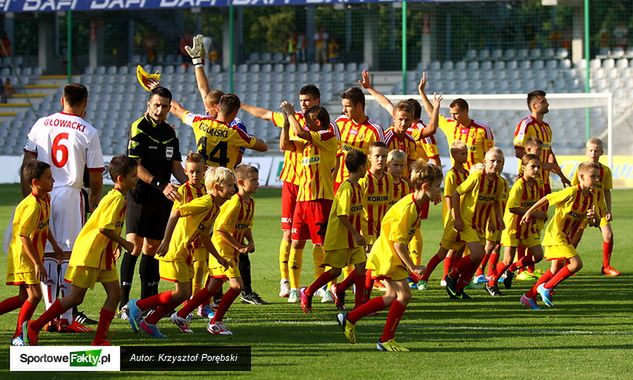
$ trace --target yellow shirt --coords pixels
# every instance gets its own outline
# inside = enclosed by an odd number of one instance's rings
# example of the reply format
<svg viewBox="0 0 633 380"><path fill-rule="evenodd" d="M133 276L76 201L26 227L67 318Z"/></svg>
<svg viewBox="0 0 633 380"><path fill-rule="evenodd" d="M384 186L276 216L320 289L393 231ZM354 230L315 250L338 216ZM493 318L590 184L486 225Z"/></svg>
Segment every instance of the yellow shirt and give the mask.
<svg viewBox="0 0 633 380"><path fill-rule="evenodd" d="M402 178L401 178L399 183L395 183L395 178L393 185L393 193L391 199L389 203L389 207L393 206L396 203L401 199L412 192L409 183Z"/></svg>
<svg viewBox="0 0 633 380"><path fill-rule="evenodd" d="M219 214L214 224L214 231L221 231L232 235L236 241L243 243L248 230L252 228L255 204L252 198L245 200L239 194L235 194L221 206ZM227 242L221 238L220 234L214 233L212 239L214 245L222 257L229 259L235 259L237 256L235 249Z"/></svg>
<svg viewBox="0 0 633 380"><path fill-rule="evenodd" d="M340 163L336 178L336 183L341 183L349 177L349 173L344 163L347 153L353 149L368 154L371 143L378 141L384 141L384 136L382 127L368 119L359 124L343 115L336 119L336 124L340 133L340 141L338 149L338 155L340 158Z"/></svg>
<svg viewBox="0 0 633 380"><path fill-rule="evenodd" d="M20 202L15 211L12 226L12 231L11 240L8 251L7 274L34 272L35 268L33 263L22 249L21 237L25 237L32 241L35 251L37 257L42 260L44 253L44 248L48 236L50 212L50 196L47 194L44 199L40 199L32 194L30 194Z"/></svg>
<svg viewBox="0 0 633 380"><path fill-rule="evenodd" d="M70 258L69 265L76 267L87 267L108 270L116 269L114 254L119 244L110 239L100 232L100 229L110 230L120 236L125 221L126 203L126 198L118 189L112 189L102 198L97 207L81 230L75 242Z"/></svg>
<svg viewBox="0 0 633 380"><path fill-rule="evenodd" d="M366 199L366 211L368 227L368 244L373 244L380 234L381 223L390 206L394 190L393 178L389 173L384 173L380 179L376 177L368 170L366 176L360 179L359 183L363 189Z"/></svg>
<svg viewBox="0 0 633 380"><path fill-rule="evenodd" d="M180 261L191 262L191 254L190 247L191 243L194 239L202 234L210 235L213 224L218 214L220 209L215 203L211 195L206 194L201 197L184 204L179 207L180 215L170 241L168 251L164 256L155 258L164 261Z"/></svg>
<svg viewBox="0 0 633 380"><path fill-rule="evenodd" d="M182 204L187 203L206 194L206 190L204 185L200 188L196 188L187 182L179 187L177 191L180 196L180 200L175 200L173 203L172 210L179 208ZM199 236L192 241L191 246L194 249L201 248L202 244Z"/></svg>
<svg viewBox="0 0 633 380"><path fill-rule="evenodd" d="M444 182L444 198L451 197L453 193L457 188L468 176L469 172L465 170L457 170L453 166L447 173ZM443 222L445 227L447 223L452 222L446 201L444 201L442 210Z"/></svg>
<svg viewBox="0 0 633 380"><path fill-rule="evenodd" d="M284 157L283 166L279 177L281 181L289 182L295 185L299 185L300 168L301 156L304 147L306 143L306 141L298 137L292 127L289 130L290 141L294 146L294 150L284 150ZM285 121L284 113L273 112L273 124L277 127L282 128ZM294 114L302 129L305 125L305 119L303 113L298 112Z"/></svg>
<svg viewBox="0 0 633 380"><path fill-rule="evenodd" d="M532 137L537 138L543 142L542 149L542 153L540 159L542 163L547 163L550 155L551 155L552 139L552 130L548 123L544 122L540 123L531 116L528 116L520 121L516 127L514 133L514 141L513 143L515 147L524 147L528 139ZM541 176L544 185L549 185L550 182L548 170L541 170Z"/></svg>
<svg viewBox="0 0 633 380"><path fill-rule="evenodd" d="M372 248L368 261L368 267L371 269L376 269L397 266L404 266L397 253L394 247L394 243L400 243L407 246L420 226L422 208L417 207L414 201L413 194L401 199L392 207L388 211L382 221L380 236Z"/></svg>
<svg viewBox="0 0 633 380"><path fill-rule="evenodd" d="M586 195L583 195L580 186L572 186L547 195L547 199L550 206L556 206L555 212L553 217L547 225L542 244L544 246L567 245L572 244L572 239L577 232L584 227L587 217L587 211L597 203L596 198L594 193L590 192Z"/></svg>
<svg viewBox="0 0 633 380"><path fill-rule="evenodd" d="M364 212L365 200L363 189L359 184L353 184L347 180L341 184L337 191L330 211L324 243L324 250L329 251L340 249L354 248L358 246L354 240L351 233L340 221L338 216L348 216L350 222L355 229L364 236L367 236L366 225L366 217Z"/></svg>
<svg viewBox="0 0 633 380"><path fill-rule="evenodd" d="M439 152L436 141L434 136L422 137L422 132L426 126L422 121L420 121L408 129L407 133L413 137L416 142L416 150L420 158L425 158L428 160L433 159L437 161L439 166L440 159Z"/></svg>
<svg viewBox="0 0 633 380"><path fill-rule="evenodd" d="M495 216L494 211L495 204L505 200L505 190L507 186L504 179L496 174L493 176L487 176L483 170L479 170L470 174L467 179L458 186L456 190L460 196L460 207L462 220L465 224L469 224L476 231L481 234L485 234L488 221Z"/></svg>
<svg viewBox="0 0 633 380"><path fill-rule="evenodd" d="M304 148L302 155L300 181L298 190L297 201L311 201L319 199L326 199L331 200L334 198L333 185L333 173L336 163L337 140L332 130L322 130L317 132L310 131L312 141L307 143Z"/></svg>
<svg viewBox="0 0 633 380"><path fill-rule="evenodd" d="M236 165L241 147L252 148L258 139L236 127L230 126L223 122L218 121L209 116L198 115L187 112L182 119L184 123L191 126L194 132L197 146L197 150L205 159L205 163L209 166L221 166L233 169Z"/></svg>
<svg viewBox="0 0 633 380"><path fill-rule="evenodd" d="M459 128L457 121L451 118L447 119L440 115L439 118L439 126L446 136L449 148L454 141L459 140L465 143L468 150L468 155L467 162L464 166L467 170L477 163L482 163L485 156L486 151L494 146L494 139L492 131L489 127L485 125L472 120L470 125L464 128ZM451 161L454 166L454 161L451 157Z"/></svg>
<svg viewBox="0 0 633 380"><path fill-rule="evenodd" d="M521 176L514 184L509 192L503 219L506 227L506 232L511 238L521 240L526 239L531 235L538 235L540 229L537 224L538 220L533 218L530 223L524 224L520 223L522 215L514 214L510 210L514 208L519 208L528 209L540 199L543 195L543 188L536 179L530 183Z"/></svg>
<svg viewBox="0 0 633 380"><path fill-rule="evenodd" d="M598 183L596 183L594 190L596 195L596 199L599 201L600 215L603 216L606 214L606 206L605 191L613 190L612 179L612 174L610 168L604 164L600 163L600 179ZM578 171L576 170L571 181L573 187L579 184Z"/></svg>
<svg viewBox="0 0 633 380"><path fill-rule="evenodd" d="M405 132L403 136L398 136L392 126L385 131L385 143L387 146L389 151L396 149L404 151L407 155L407 159L410 161L416 160L420 157L418 153L415 139L410 135ZM421 156L426 158L426 155Z"/></svg>

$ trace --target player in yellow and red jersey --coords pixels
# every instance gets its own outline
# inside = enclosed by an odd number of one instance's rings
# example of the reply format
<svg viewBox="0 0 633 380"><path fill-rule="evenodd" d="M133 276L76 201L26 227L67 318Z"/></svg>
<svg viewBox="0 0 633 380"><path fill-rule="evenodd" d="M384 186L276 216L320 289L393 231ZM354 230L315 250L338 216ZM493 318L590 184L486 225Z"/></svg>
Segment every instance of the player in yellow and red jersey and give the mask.
<svg viewBox="0 0 633 380"><path fill-rule="evenodd" d="M469 108L468 103L463 99L459 98L452 101L449 106L451 117L446 119L444 116L439 115L439 127L445 135L449 146L455 141L459 140L465 143L469 153L465 167L468 171L474 164L482 163L487 151L494 146L494 137L491 128L484 124L471 119L469 115ZM426 112L431 115L433 111L433 105L426 95L425 91L426 81L421 81L419 87L420 95Z"/></svg>
<svg viewBox="0 0 633 380"><path fill-rule="evenodd" d="M297 197L297 203L293 217L291 236L292 240L289 259L289 277L291 289L288 302L296 302L300 280L303 251L306 239L310 238L315 246L322 247L327 225L327 220L334 195L333 184L333 172L336 166L336 152L337 144L336 137L330 126L329 114L323 107L317 106L308 109L305 115L306 129L302 128L295 116L294 107L287 102L282 102L282 109L288 117L289 127L284 126L280 144L289 149L294 148L289 142L289 128L293 128L296 135L306 141L302 154L300 180Z"/></svg>
<svg viewBox="0 0 633 380"><path fill-rule="evenodd" d="M469 174L464 167L468 156L468 152L465 144L461 141L457 140L451 144L450 152L454 166L448 171L444 180L444 199L442 213L442 218L444 227L444 231L438 252L431 257L421 278L418 284L418 289L423 290L427 289L429 278L432 273L439 263L444 260L444 277L448 274L459 260L463 251L464 244L458 232L452 228L452 219L450 215L451 210L452 194L463 181L465 181Z"/></svg>
<svg viewBox="0 0 633 380"><path fill-rule="evenodd" d="M594 137L589 139L586 144L586 155L589 161L600 164L600 180L595 187L598 199L601 203L599 228L602 234L603 239L602 250L603 255L601 272L603 275L615 277L621 274L619 271L612 267L610 261L614 242L612 229L610 223L612 219L611 194L612 184L612 174L609 167L599 162L600 156L604 153L602 140ZM579 180L577 172L572 179L572 185L577 185ZM581 236L576 237L579 241Z"/></svg>
<svg viewBox="0 0 633 380"><path fill-rule="evenodd" d="M564 185L570 185L570 182L563 173L558 164L554 153L552 149L552 131L550 125L543 120L545 114L549 113L549 104L546 98L546 92L539 90L535 90L527 94L527 103L531 114L519 122L514 131L514 144L516 157L520 159L526 153L525 148L525 143L530 137L534 137L542 141L542 150L540 158L542 165L542 175L544 188L547 195L551 192L549 173L554 171L559 177Z"/></svg>
<svg viewBox="0 0 633 380"><path fill-rule="evenodd" d="M170 112L181 119L184 123L191 126L195 135L198 151L204 158L207 166L220 166L232 169L236 166L240 153L240 148L244 147L259 151L266 151L268 147L264 141L244 132L237 127L229 125L235 118L240 108L240 99L234 94L225 94L220 99L218 106L218 113L216 117L197 115L186 110L176 101L172 100Z"/></svg>
<svg viewBox="0 0 633 380"><path fill-rule="evenodd" d="M462 239L466 244L470 252L469 256L464 256L446 278L446 290L451 298L460 298L465 299L469 298L463 291L464 287L469 283L484 255L483 241L491 219L498 221L494 225L502 229L504 228L502 217L501 203L505 198L505 184L497 170L497 166L503 165L504 158L502 149L494 147L487 152L484 159L484 169L471 171L467 179L458 186L451 197L453 224L455 230L460 233Z"/></svg>
<svg viewBox="0 0 633 380"><path fill-rule="evenodd" d="M532 309L538 309L536 302L536 294L540 295L544 303L549 307L553 307L552 290L563 281L579 271L583 266L583 262L574 246L575 238L581 228L585 228L587 224L596 225L600 224L600 217L598 213L599 201L594 190L600 179L600 164L588 161L578 165L578 184L547 195L542 198L526 211L521 220L522 224L529 223L536 212L546 205L555 206L555 212L548 224L543 239L541 243L544 249L544 257L551 262L550 270L546 271L537 281L532 288L521 297L521 303Z"/></svg>
<svg viewBox="0 0 633 380"><path fill-rule="evenodd" d="M288 263L290 252L292 219L294 212L299 183L301 155L306 142L297 136L293 129L289 129L289 139L292 149L286 149L280 147L284 154L283 166L279 177L282 182L281 226L283 234L279 252L280 277L280 297L289 297L290 292ZM315 85L309 84L302 87L299 92L299 103L301 111L295 113L295 117L302 128L305 128L305 122L304 113L311 107L320 105L320 91ZM256 117L273 122L276 127L282 128L288 120L283 112L277 112L246 104L242 104L241 108ZM314 265L319 265L322 258L322 253L319 246L315 246L313 252L313 261L318 262ZM333 133L338 137L338 128L330 122ZM296 302L298 300L288 300Z"/></svg>
<svg viewBox="0 0 633 380"><path fill-rule="evenodd" d="M337 118L335 123L338 127L340 135L340 141L337 154L342 163L348 151L354 149L360 151L368 155L370 146L373 142L380 141L384 141L384 133L381 126L371 121L365 113L365 97L361 89L357 87L352 87L341 94L343 110L343 114ZM345 165L340 165L335 180L335 190L349 176Z"/></svg>
<svg viewBox="0 0 633 380"><path fill-rule="evenodd" d="M418 158L424 158L429 162L434 164L440 166L440 160L439 153L434 136L437 130L438 124L438 120L436 115L431 115L428 127L421 119L421 108L420 103L416 100L411 98L403 101L411 107L412 113L412 120L410 126L407 127L406 133L412 137L416 143L416 150ZM393 116L394 110L394 104L386 97L372 86L370 75L368 71L364 69L360 83L389 114ZM420 83L423 86L426 82L426 74L423 73ZM402 149L399 147L392 147L388 142L387 145L392 149ZM439 116L439 108L437 114ZM387 131L385 135L387 139Z"/></svg>

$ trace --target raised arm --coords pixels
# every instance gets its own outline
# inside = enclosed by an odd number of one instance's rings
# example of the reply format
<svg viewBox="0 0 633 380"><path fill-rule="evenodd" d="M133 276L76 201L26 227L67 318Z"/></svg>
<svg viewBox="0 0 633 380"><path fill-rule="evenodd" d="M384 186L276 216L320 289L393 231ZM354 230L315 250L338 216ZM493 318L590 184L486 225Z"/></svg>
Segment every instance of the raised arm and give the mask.
<svg viewBox="0 0 633 380"><path fill-rule="evenodd" d="M422 101L422 104L430 118L431 116L432 118L433 110L433 105L428 98L425 91L425 87L427 83L427 79L426 72L423 72L420 81L418 85L418 91Z"/></svg>
<svg viewBox="0 0 633 380"><path fill-rule="evenodd" d="M290 126L295 132L297 136L304 139L308 141L312 141L312 137L309 131L304 130L300 125L295 116L295 111L293 105L286 101L283 101L281 105L282 110L286 115L288 119Z"/></svg>
<svg viewBox="0 0 633 380"><path fill-rule="evenodd" d="M274 120L273 119L273 111L259 107L242 103L241 105L241 109L258 118L270 121Z"/></svg>
<svg viewBox="0 0 633 380"><path fill-rule="evenodd" d="M361 74L361 80L359 80L359 84L370 93L381 106L391 115L393 114L393 104L390 100L372 86L371 79L369 72L367 70L363 70Z"/></svg>
<svg viewBox="0 0 633 380"><path fill-rule="evenodd" d="M183 116L188 112L182 105L175 100L172 100L171 103L170 113L171 113L177 117L182 120Z"/></svg>
<svg viewBox="0 0 633 380"><path fill-rule="evenodd" d="M434 99L432 104L433 108L427 127L422 130L420 135L420 139L424 138L429 137L435 134L439 126L439 116L442 96L434 95Z"/></svg>

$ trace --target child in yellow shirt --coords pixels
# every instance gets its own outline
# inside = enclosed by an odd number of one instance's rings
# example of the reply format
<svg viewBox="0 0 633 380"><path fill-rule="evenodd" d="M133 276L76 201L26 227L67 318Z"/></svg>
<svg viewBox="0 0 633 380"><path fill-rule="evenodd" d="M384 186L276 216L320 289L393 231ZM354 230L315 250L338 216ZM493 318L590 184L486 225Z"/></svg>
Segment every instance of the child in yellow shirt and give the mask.
<svg viewBox="0 0 633 380"><path fill-rule="evenodd" d="M404 347L398 344L394 338L398 324L404 313L411 297L411 291L406 280L410 273L421 274L425 267L414 265L409 256L408 245L415 233L416 229L420 228L421 208L424 203L439 196L442 177L441 169L433 165L426 164L422 159L412 165L411 176L412 185L415 190L412 194L403 198L392 207L383 218L379 238L373 246L367 261L367 267L373 269L376 277L385 280L386 294L372 299L348 313L341 313L337 315L337 321L344 330L346 338L352 343L356 343L355 325L361 318L389 307L389 311L383 333L377 344L377 349L381 351L409 351Z"/></svg>
<svg viewBox="0 0 633 380"><path fill-rule="evenodd" d="M42 296L39 282L46 280L47 276L43 261L44 246L46 241L50 241L56 253L61 253L61 249L56 242L49 230L50 206L50 197L48 193L53 189L54 180L51 173L50 165L41 161L32 160L26 163L23 169L23 176L31 188L31 193L18 204L13 218L10 244L8 250L7 275L6 285L19 286L19 295L0 301L0 315L10 312L19 308L20 312L11 344L15 346L25 345L23 324L31 318Z"/></svg>
<svg viewBox="0 0 633 380"><path fill-rule="evenodd" d="M136 160L123 155L112 157L109 167L109 173L115 184L114 188L104 197L81 230L74 245L64 280L70 284L70 293L62 298L55 301L39 318L23 326L23 337L29 345L37 345L39 331L49 322L67 310L82 303L88 288L93 289L96 282L101 282L106 292L106 299L101 310L97 330L92 345L99 346L110 346L106 336L121 298L121 290L115 261L118 256L117 249L133 250L133 244L120 236L125 219L126 201L125 195L136 186L138 164Z"/></svg>

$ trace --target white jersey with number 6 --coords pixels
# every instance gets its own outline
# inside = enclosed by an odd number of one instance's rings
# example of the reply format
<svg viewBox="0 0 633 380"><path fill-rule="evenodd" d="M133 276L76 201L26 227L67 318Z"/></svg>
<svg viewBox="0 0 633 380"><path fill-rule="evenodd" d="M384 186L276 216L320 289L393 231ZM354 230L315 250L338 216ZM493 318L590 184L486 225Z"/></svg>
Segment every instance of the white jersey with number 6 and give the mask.
<svg viewBox="0 0 633 380"><path fill-rule="evenodd" d="M36 154L38 160L50 163L55 182L54 187L73 187L79 189L83 186L84 168L99 170L104 169L104 162L98 132L93 126L78 116L70 114L59 112L40 119L34 124L28 135L28 141L23 150Z"/></svg>

